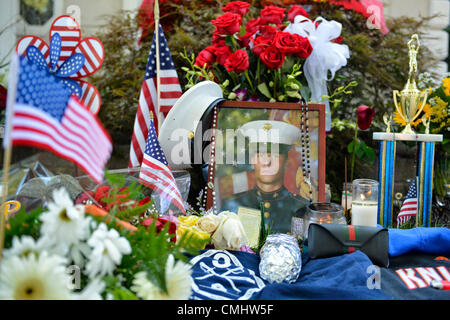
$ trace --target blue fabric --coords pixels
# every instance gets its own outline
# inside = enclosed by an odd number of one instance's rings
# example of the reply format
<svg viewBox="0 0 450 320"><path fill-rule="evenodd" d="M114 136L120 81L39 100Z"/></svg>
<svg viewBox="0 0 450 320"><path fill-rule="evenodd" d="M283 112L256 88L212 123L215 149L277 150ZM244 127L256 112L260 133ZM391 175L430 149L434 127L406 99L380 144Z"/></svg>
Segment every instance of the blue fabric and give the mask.
<svg viewBox="0 0 450 320"><path fill-rule="evenodd" d="M265 283L259 276L259 256L254 254L243 252L211 249L203 251L200 255L193 257L190 261L192 264L192 276L193 280L191 300L223 300L227 299L236 300L240 299L247 300L251 298L254 293L261 290L265 287Z"/></svg>
<svg viewBox="0 0 450 320"><path fill-rule="evenodd" d="M411 252L420 252L430 254L436 254L445 255L450 254L450 229L446 228L441 228L435 227L431 228L421 227L409 229L389 229L389 255L392 257L399 256Z"/></svg>
<svg viewBox="0 0 450 320"><path fill-rule="evenodd" d="M388 300L393 298L383 293L380 289L369 289L367 284L368 280L373 273L368 269L372 264L369 258L363 253L359 251L352 253L330 258L311 260L307 255L303 255L302 262L302 269L298 280L292 284L285 283L277 284L271 284L261 278L259 272L259 266L260 260L259 255L243 252L216 250L208 250L191 259L193 272L192 276L194 281L192 299L234 299L269 300L289 300L312 299L342 300L346 299L381 300Z"/></svg>
<svg viewBox="0 0 450 320"><path fill-rule="evenodd" d="M367 283L370 276L373 275L369 268L373 264L367 256L360 251L330 258L318 259L310 259L307 256L302 258L303 264L301 272L297 281L292 284L282 283L266 284L265 288L254 296L253 299L272 300L288 299L341 300L351 299L352 300L389 300L393 298L384 293L379 289L369 289Z"/></svg>

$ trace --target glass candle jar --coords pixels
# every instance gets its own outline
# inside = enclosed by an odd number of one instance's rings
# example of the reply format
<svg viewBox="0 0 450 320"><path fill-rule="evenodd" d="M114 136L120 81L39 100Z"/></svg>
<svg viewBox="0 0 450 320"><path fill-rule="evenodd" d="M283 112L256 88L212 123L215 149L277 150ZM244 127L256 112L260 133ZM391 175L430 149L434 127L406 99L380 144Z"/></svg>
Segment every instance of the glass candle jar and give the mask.
<svg viewBox="0 0 450 320"><path fill-rule="evenodd" d="M351 209L352 199L352 184L348 183L344 183L343 186L341 201L341 204L345 211Z"/></svg>
<svg viewBox="0 0 450 320"><path fill-rule="evenodd" d="M352 225L356 225L376 227L377 225L378 199L378 182L374 180L368 179L358 179L353 181L352 188Z"/></svg>
<svg viewBox="0 0 450 320"><path fill-rule="evenodd" d="M320 203L312 203L308 206L308 210L305 216L304 226L304 230L303 235L305 240L308 236L308 231L310 223L327 224L347 224L345 216L343 214L343 207L337 204L328 202L322 202Z"/></svg>

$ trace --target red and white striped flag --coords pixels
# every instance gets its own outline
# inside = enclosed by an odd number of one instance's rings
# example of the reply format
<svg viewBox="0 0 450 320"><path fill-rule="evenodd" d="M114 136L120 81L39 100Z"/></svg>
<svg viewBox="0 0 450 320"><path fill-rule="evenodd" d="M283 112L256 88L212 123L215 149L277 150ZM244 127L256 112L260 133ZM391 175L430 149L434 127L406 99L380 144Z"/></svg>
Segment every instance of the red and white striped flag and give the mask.
<svg viewBox="0 0 450 320"><path fill-rule="evenodd" d="M20 145L46 149L62 157L75 163L90 175L96 182L101 183L103 179L104 168L111 155L112 143L109 135L95 116L72 94L70 89L60 80L45 69L41 69L25 58L20 58L17 70L10 70L16 75L17 87L14 101L8 106L7 117L7 129L4 141L4 147Z"/></svg>
<svg viewBox="0 0 450 320"><path fill-rule="evenodd" d="M417 184L416 182L417 178L415 178L412 184L409 189L407 194L400 211L397 217L397 226L401 225L405 223L411 219L411 217L413 217L417 215L418 204L417 193Z"/></svg>
<svg viewBox="0 0 450 320"><path fill-rule="evenodd" d="M50 40L54 34L58 33L61 38L61 51L58 62L57 61L57 66L60 67L64 61L68 59L73 53L75 49L78 45L81 39L81 30L79 24L72 16L64 15L57 18L52 24L50 31Z"/></svg>
<svg viewBox="0 0 450 320"><path fill-rule="evenodd" d="M129 168L141 165L146 144L146 139L148 135L150 123L153 115L153 120L156 128L158 128L158 115L160 111L165 117L175 103L182 94L181 88L168 46L167 42L164 36L161 25L159 25L159 42L160 64L160 105L158 109L157 85L156 48L156 35L154 35L145 74L145 79L142 85L137 112L134 125L130 151Z"/></svg>
<svg viewBox="0 0 450 320"><path fill-rule="evenodd" d="M171 202L177 206L184 214L185 210L184 202L180 193L174 177L169 166L163 151L159 144L154 124L152 120L150 120L150 126L142 163L139 178L139 182L149 188L158 192L164 201L165 200L169 203Z"/></svg>

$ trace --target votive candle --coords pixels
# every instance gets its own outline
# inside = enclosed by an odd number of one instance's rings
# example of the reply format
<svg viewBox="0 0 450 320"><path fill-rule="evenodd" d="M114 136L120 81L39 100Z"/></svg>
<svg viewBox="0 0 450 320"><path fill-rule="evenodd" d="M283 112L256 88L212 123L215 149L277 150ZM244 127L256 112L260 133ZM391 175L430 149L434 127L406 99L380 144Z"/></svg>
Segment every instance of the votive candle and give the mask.
<svg viewBox="0 0 450 320"><path fill-rule="evenodd" d="M374 180L366 179L358 179L353 181L352 194L352 215L351 224L354 225L377 227L378 198L378 182Z"/></svg>

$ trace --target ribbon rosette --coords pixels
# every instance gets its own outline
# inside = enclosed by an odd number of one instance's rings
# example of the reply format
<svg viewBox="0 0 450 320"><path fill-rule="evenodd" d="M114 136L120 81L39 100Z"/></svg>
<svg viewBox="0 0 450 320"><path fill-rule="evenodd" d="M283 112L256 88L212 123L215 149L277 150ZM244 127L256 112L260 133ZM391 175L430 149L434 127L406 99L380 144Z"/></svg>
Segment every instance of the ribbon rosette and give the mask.
<svg viewBox="0 0 450 320"><path fill-rule="evenodd" d="M22 37L17 44L16 51L19 55L24 56L34 64L42 69L46 69L56 77L66 84L71 90L92 113L96 115L98 113L101 103L100 96L96 88L88 82L80 79L89 76L98 71L102 64L104 59L104 49L100 40L94 37L88 37L81 40L81 30L77 21L72 17L68 15L62 15L53 22L49 32L50 46L39 37L32 35Z"/></svg>
<svg viewBox="0 0 450 320"><path fill-rule="evenodd" d="M297 15L294 20L294 23L289 24L284 31L297 34L308 38L313 48L311 55L306 60L304 66L304 71L311 93L311 100L326 104L326 131L331 131L331 118L329 102L322 99L322 95L328 95L327 82L333 79L336 71L347 64L347 60L349 57L349 49L347 45L337 44L332 41L339 37L342 29L342 25L335 21L328 21L320 16L313 21L301 15Z"/></svg>

